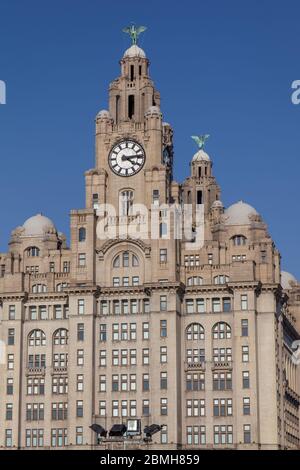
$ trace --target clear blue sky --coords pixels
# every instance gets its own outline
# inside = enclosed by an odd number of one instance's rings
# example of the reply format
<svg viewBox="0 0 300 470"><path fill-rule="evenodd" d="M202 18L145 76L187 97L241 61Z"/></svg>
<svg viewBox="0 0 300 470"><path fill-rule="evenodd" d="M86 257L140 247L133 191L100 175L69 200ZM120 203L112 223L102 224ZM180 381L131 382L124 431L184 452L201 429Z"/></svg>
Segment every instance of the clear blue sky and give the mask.
<svg viewBox="0 0 300 470"><path fill-rule="evenodd" d="M119 74L118 62L128 44L128 38L120 30L132 21L149 26L140 42L151 61L151 75L161 93L164 118L175 127L175 177L181 182L188 174L190 160L196 149L189 135L205 133L212 134L206 148L214 161L214 172L222 189L222 199L226 206L240 199L252 204L263 216L283 257L282 266L300 278L299 156L300 144L300 107L291 103L291 82L300 78L299 56L300 0L275 1L267 0L143 1L117 0L113 2L98 0L0 0L0 79L7 83L7 104L0 107L0 146L1 168L0 203L0 251L6 251L10 231L31 215L41 211L54 220L59 230L69 234L69 209L84 207L84 171L94 166L94 117L101 108L107 107L107 89L109 82Z"/></svg>

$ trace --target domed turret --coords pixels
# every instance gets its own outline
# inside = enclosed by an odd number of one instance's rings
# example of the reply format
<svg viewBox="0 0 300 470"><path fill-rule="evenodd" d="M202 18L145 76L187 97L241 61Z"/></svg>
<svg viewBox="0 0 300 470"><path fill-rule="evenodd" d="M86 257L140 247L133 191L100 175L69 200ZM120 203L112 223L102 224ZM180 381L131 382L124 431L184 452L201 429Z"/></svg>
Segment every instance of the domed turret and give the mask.
<svg viewBox="0 0 300 470"><path fill-rule="evenodd" d="M100 119L109 119L110 121L111 117L111 116L108 110L104 109L100 111L99 112L96 117Z"/></svg>
<svg viewBox="0 0 300 470"><path fill-rule="evenodd" d="M123 56L123 58L134 58L132 57L146 58L146 55L143 49L136 45L132 45L131 47L126 50Z"/></svg>
<svg viewBox="0 0 300 470"><path fill-rule="evenodd" d="M42 236L48 233L57 233L54 223L50 219L46 217L41 214L36 214L38 215L33 216L26 220L23 226L24 231L23 232L23 236L31 237Z"/></svg>
<svg viewBox="0 0 300 470"><path fill-rule="evenodd" d="M290 273L285 271L281 271L281 284L283 289L285 290L289 290L294 286L292 285L297 283L297 282L296 278Z"/></svg>
<svg viewBox="0 0 300 470"><path fill-rule="evenodd" d="M192 163L193 162L210 161L210 158L208 154L202 149L201 149L195 154L194 155L192 159Z"/></svg>
<svg viewBox="0 0 300 470"><path fill-rule="evenodd" d="M259 215L255 208L248 204L242 201L240 201L234 204L233 204L225 210L224 217L226 225L251 225L253 217L255 218L259 217Z"/></svg>

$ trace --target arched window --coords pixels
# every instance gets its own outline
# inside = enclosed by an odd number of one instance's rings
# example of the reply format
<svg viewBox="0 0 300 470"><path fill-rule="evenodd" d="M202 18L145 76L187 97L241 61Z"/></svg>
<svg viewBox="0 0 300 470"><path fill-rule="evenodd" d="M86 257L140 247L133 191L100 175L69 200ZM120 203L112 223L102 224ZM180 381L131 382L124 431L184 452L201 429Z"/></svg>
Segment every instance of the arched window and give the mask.
<svg viewBox="0 0 300 470"><path fill-rule="evenodd" d="M113 263L113 267L115 268L119 268L120 266L120 257L119 255L114 259Z"/></svg>
<svg viewBox="0 0 300 470"><path fill-rule="evenodd" d="M57 283L56 290L57 292L61 292L62 291L69 286L68 283L59 283L58 285Z"/></svg>
<svg viewBox="0 0 300 470"><path fill-rule="evenodd" d="M199 276L192 276L194 277L189 277L187 281L187 285L189 286L193 286L202 285L203 283L203 278Z"/></svg>
<svg viewBox="0 0 300 470"><path fill-rule="evenodd" d="M226 275L219 275L214 277L214 284L225 284L229 282L229 277Z"/></svg>
<svg viewBox="0 0 300 470"><path fill-rule="evenodd" d="M35 293L42 293L47 292L47 286L44 284L36 284L32 286L32 292Z"/></svg>
<svg viewBox="0 0 300 470"><path fill-rule="evenodd" d="M186 339L189 340L204 340L205 336L205 334L204 329L202 325L198 323L191 323L186 329Z"/></svg>
<svg viewBox="0 0 300 470"><path fill-rule="evenodd" d="M86 229L84 227L80 227L82 228L79 228L78 235L79 242L84 242L86 239Z"/></svg>
<svg viewBox="0 0 300 470"><path fill-rule="evenodd" d="M40 253L40 249L37 247L34 246L32 247L27 248L27 256L30 257L39 257Z"/></svg>
<svg viewBox="0 0 300 470"><path fill-rule="evenodd" d="M28 346L45 346L46 344L46 337L45 333L41 330L39 329L35 329L30 332L28 336Z"/></svg>
<svg viewBox="0 0 300 470"><path fill-rule="evenodd" d="M139 261L138 257L134 254L128 251L124 251L123 253L116 256L113 261L113 268L128 267L138 267L139 265Z"/></svg>
<svg viewBox="0 0 300 470"><path fill-rule="evenodd" d="M231 326L224 322L217 322L213 327L213 339L230 339L231 337Z"/></svg>
<svg viewBox="0 0 300 470"><path fill-rule="evenodd" d="M123 216L127 216L131 214L131 210L134 202L134 191L132 190L124 190L120 192L119 202L120 200L120 215Z"/></svg>
<svg viewBox="0 0 300 470"><path fill-rule="evenodd" d="M247 238L245 236L241 235L237 235L233 237L232 236L233 245L235 246L239 246L246 245L246 242Z"/></svg>
<svg viewBox="0 0 300 470"><path fill-rule="evenodd" d="M135 267L139 266L139 261L137 256L133 254L132 257L132 266Z"/></svg>
<svg viewBox="0 0 300 470"><path fill-rule="evenodd" d="M53 344L56 345L67 345L68 343L68 330L63 328L59 328L61 329L56 330L53 335Z"/></svg>

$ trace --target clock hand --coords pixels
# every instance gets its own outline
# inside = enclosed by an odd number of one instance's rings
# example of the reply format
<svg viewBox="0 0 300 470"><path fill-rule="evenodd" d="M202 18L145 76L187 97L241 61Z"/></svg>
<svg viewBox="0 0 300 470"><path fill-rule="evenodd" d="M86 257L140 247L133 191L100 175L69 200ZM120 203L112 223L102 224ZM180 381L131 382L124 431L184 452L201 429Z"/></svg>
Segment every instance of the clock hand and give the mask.
<svg viewBox="0 0 300 470"><path fill-rule="evenodd" d="M135 155L123 155L122 157L122 161L129 160L134 159L132 158L136 158L139 156Z"/></svg>

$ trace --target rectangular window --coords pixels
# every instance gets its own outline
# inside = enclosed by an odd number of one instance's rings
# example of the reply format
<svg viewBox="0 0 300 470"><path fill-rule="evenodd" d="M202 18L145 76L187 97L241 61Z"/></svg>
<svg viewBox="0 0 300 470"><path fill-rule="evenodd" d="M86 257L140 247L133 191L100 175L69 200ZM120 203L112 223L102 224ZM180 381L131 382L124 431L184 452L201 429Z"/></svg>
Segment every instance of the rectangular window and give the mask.
<svg viewBox="0 0 300 470"><path fill-rule="evenodd" d="M250 415L250 398L248 397L244 397L243 400L243 414L246 415Z"/></svg>
<svg viewBox="0 0 300 470"><path fill-rule="evenodd" d="M131 374L130 377L130 391L136 391L136 374Z"/></svg>
<svg viewBox="0 0 300 470"><path fill-rule="evenodd" d="M221 312L221 303L220 298L213 298L212 301L212 310L214 313L218 313Z"/></svg>
<svg viewBox="0 0 300 470"><path fill-rule="evenodd" d="M213 264L213 255L214 254L210 253L208 255L208 264L211 265Z"/></svg>
<svg viewBox="0 0 300 470"><path fill-rule="evenodd" d="M135 341L137 338L137 333L136 331L137 327L136 323L130 323L130 339L131 341Z"/></svg>
<svg viewBox="0 0 300 470"><path fill-rule="evenodd" d="M60 305L55 305L54 308L54 318L57 319L62 319L63 315L62 314L62 306Z"/></svg>
<svg viewBox="0 0 300 470"><path fill-rule="evenodd" d="M6 429L5 432L5 447L12 447L13 443L12 442L12 429Z"/></svg>
<svg viewBox="0 0 300 470"><path fill-rule="evenodd" d="M149 349L143 349L142 356L142 361L143 365L149 365Z"/></svg>
<svg viewBox="0 0 300 470"><path fill-rule="evenodd" d="M78 315L83 315L85 312L85 300L83 299L78 299Z"/></svg>
<svg viewBox="0 0 300 470"><path fill-rule="evenodd" d="M9 347L10 345L14 345L15 343L15 329L13 328L9 328L8 331L8 343Z"/></svg>
<svg viewBox="0 0 300 470"><path fill-rule="evenodd" d="M124 315L128 315L129 313L129 301L127 299L123 299L121 302L122 308L122 312Z"/></svg>
<svg viewBox="0 0 300 470"><path fill-rule="evenodd" d="M150 412L150 404L149 400L143 400L142 407L142 412L143 416L149 416Z"/></svg>
<svg viewBox="0 0 300 470"><path fill-rule="evenodd" d="M160 323L160 337L163 338L167 337L167 320L161 320Z"/></svg>
<svg viewBox="0 0 300 470"><path fill-rule="evenodd" d="M160 249L160 263L167 263L167 249Z"/></svg>
<svg viewBox="0 0 300 470"><path fill-rule="evenodd" d="M139 280L139 276L133 276L132 279L132 285L135 286L139 286L140 282Z"/></svg>
<svg viewBox="0 0 300 470"><path fill-rule="evenodd" d="M108 303L106 300L102 300L100 304L100 311L101 315L105 315L109 314Z"/></svg>
<svg viewBox="0 0 300 470"><path fill-rule="evenodd" d="M112 340L115 341L119 341L120 337L119 339L119 324L116 323L112 325Z"/></svg>
<svg viewBox="0 0 300 470"><path fill-rule="evenodd" d="M113 374L115 375L112 375L112 391L114 392L118 392L119 390L119 376L117 374Z"/></svg>
<svg viewBox="0 0 300 470"><path fill-rule="evenodd" d="M187 444L190 445L205 445L206 443L206 427L204 426L188 426L187 429Z"/></svg>
<svg viewBox="0 0 300 470"><path fill-rule="evenodd" d="M50 262L49 265L49 269L50 273L56 272L55 271L55 264L54 262Z"/></svg>
<svg viewBox="0 0 300 470"><path fill-rule="evenodd" d="M243 389L249 389L250 387L250 376L249 371L243 371L242 374L242 379Z"/></svg>
<svg viewBox="0 0 300 470"><path fill-rule="evenodd" d="M83 427L76 427L76 445L82 445L83 443Z"/></svg>
<svg viewBox="0 0 300 470"><path fill-rule="evenodd" d="M119 402L117 401L113 401L112 404L112 416L114 417L118 417L119 415Z"/></svg>
<svg viewBox="0 0 300 470"><path fill-rule="evenodd" d="M143 340L149 340L149 324L148 322L144 322L143 325Z"/></svg>
<svg viewBox="0 0 300 470"><path fill-rule="evenodd" d="M154 191L153 189L152 197L152 201L154 205L159 205L159 198L160 198L159 194L159 190L155 189Z"/></svg>
<svg viewBox="0 0 300 470"><path fill-rule="evenodd" d="M186 390L189 391L201 391L205 390L205 374L203 373L190 373L186 374Z"/></svg>
<svg viewBox="0 0 300 470"><path fill-rule="evenodd" d="M29 316L30 320L35 320L39 319L37 317L37 307L35 306L30 306L29 309Z"/></svg>
<svg viewBox="0 0 300 470"><path fill-rule="evenodd" d="M120 315L121 311L120 313L120 301L118 300L114 300L113 303L113 314L116 315Z"/></svg>
<svg viewBox="0 0 300 470"><path fill-rule="evenodd" d="M246 424L246 425L243 426L244 434L244 443L246 444L250 444L251 442L251 426Z"/></svg>
<svg viewBox="0 0 300 470"><path fill-rule="evenodd" d="M86 254L84 253L79 253L78 256L78 267L85 267L86 265Z"/></svg>
<svg viewBox="0 0 300 470"><path fill-rule="evenodd" d="M167 296L160 296L160 311L166 311L167 309Z"/></svg>
<svg viewBox="0 0 300 470"><path fill-rule="evenodd" d="M120 287L120 278L118 277L113 277L113 287Z"/></svg>
<svg viewBox="0 0 300 470"><path fill-rule="evenodd" d="M161 435L161 444L167 444L168 442L168 429L167 425L163 425L162 428L160 435Z"/></svg>
<svg viewBox="0 0 300 470"><path fill-rule="evenodd" d="M160 363L167 363L167 347L160 347Z"/></svg>
<svg viewBox="0 0 300 470"><path fill-rule="evenodd" d="M149 374L143 374L143 381L142 385L143 387L143 391L149 391L150 386L149 385Z"/></svg>
<svg viewBox="0 0 300 470"><path fill-rule="evenodd" d="M68 261L64 261L63 264L63 272L65 273L69 273L70 271L70 262Z"/></svg>
<svg viewBox="0 0 300 470"><path fill-rule="evenodd" d="M203 299L196 299L196 312L199 313L205 313L206 309L205 304L205 300Z"/></svg>
<svg viewBox="0 0 300 470"><path fill-rule="evenodd" d="M107 362L106 359L107 358L106 355L106 351L104 350L100 350L99 355L99 365L102 367L106 367Z"/></svg>
<svg viewBox="0 0 300 470"><path fill-rule="evenodd" d="M82 349L78 349L77 352L77 366L83 366L84 364L84 350Z"/></svg>
<svg viewBox="0 0 300 470"><path fill-rule="evenodd" d="M233 428L230 424L229 426L223 425L217 425L219 426L214 426L214 443L215 445L219 445L232 444L233 442Z"/></svg>
<svg viewBox="0 0 300 470"><path fill-rule="evenodd" d="M242 346L242 362L247 363L245 362L249 362L249 347L247 346Z"/></svg>
<svg viewBox="0 0 300 470"><path fill-rule="evenodd" d="M7 359L7 366L8 370L13 370L14 368L14 354L8 354Z"/></svg>
<svg viewBox="0 0 300 470"><path fill-rule="evenodd" d="M125 287L129 287L129 277L125 276L127 277L123 277L122 280L122 285Z"/></svg>
<svg viewBox="0 0 300 470"><path fill-rule="evenodd" d="M248 337L248 320L246 319L242 319L241 322L241 335L244 337Z"/></svg>
<svg viewBox="0 0 300 470"><path fill-rule="evenodd" d="M244 294L242 294L241 297L241 310L246 311L244 310L248 310L248 295Z"/></svg>
<svg viewBox="0 0 300 470"><path fill-rule="evenodd" d="M168 387L168 385L167 372L161 372L160 375L160 389L162 390L166 390Z"/></svg>
<svg viewBox="0 0 300 470"><path fill-rule="evenodd" d="M160 403L160 412L161 416L167 416L168 414L168 399L166 398L161 398Z"/></svg>
<svg viewBox="0 0 300 470"><path fill-rule="evenodd" d="M84 341L84 325L83 323L79 323L78 325L77 323L77 341Z"/></svg>
<svg viewBox="0 0 300 470"><path fill-rule="evenodd" d="M193 314L194 312L194 300L192 299L187 299L186 302L186 313L189 314Z"/></svg>
<svg viewBox="0 0 300 470"><path fill-rule="evenodd" d="M15 305L9 305L8 315L8 319L11 320L15 320L16 313L16 309Z"/></svg>
<svg viewBox="0 0 300 470"><path fill-rule="evenodd" d="M47 308L46 306L39 306L39 316L40 320L46 320L48 319L48 315Z"/></svg>
<svg viewBox="0 0 300 470"><path fill-rule="evenodd" d="M6 394L9 395L13 395L13 378L9 378L7 379Z"/></svg>
<svg viewBox="0 0 300 470"><path fill-rule="evenodd" d="M99 415L102 417L106 417L106 401L99 401Z"/></svg>
<svg viewBox="0 0 300 470"><path fill-rule="evenodd" d="M150 300L148 299L144 299L143 302L143 312L146 313L150 313Z"/></svg>
<svg viewBox="0 0 300 470"><path fill-rule="evenodd" d="M102 392L106 392L106 376L104 375L100 375L99 380L99 391Z"/></svg>
<svg viewBox="0 0 300 470"><path fill-rule="evenodd" d="M223 312L231 312L231 299L229 298L223 298Z"/></svg>
<svg viewBox="0 0 300 470"><path fill-rule="evenodd" d="M7 403L6 406L6 415L5 419L8 421L9 421L13 419L13 404L11 403Z"/></svg>
<svg viewBox="0 0 300 470"><path fill-rule="evenodd" d="M80 392L84 391L84 375L80 374L77 374L77 386L76 388L78 392Z"/></svg>
<svg viewBox="0 0 300 470"><path fill-rule="evenodd" d="M77 400L76 405L76 416L79 417L83 417L83 401L81 400Z"/></svg>

